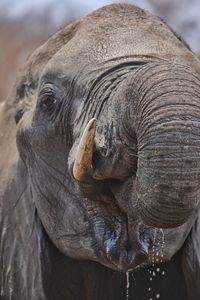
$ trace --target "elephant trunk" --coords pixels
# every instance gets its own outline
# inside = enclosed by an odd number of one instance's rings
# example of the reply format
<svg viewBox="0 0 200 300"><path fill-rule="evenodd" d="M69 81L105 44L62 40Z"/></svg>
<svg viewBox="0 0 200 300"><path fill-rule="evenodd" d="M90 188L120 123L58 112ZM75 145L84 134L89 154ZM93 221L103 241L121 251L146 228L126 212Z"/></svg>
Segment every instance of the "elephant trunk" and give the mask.
<svg viewBox="0 0 200 300"><path fill-rule="evenodd" d="M138 73L135 81L138 101L133 106L134 111L130 114L135 116L134 124L137 137L138 147L138 162L136 179L137 201L138 210L142 220L147 224L152 226L166 228L172 228L181 225L187 221L198 204L200 187L200 98L200 88L199 79L191 71L188 67L174 65L165 63L164 65L156 65L144 68Z"/></svg>

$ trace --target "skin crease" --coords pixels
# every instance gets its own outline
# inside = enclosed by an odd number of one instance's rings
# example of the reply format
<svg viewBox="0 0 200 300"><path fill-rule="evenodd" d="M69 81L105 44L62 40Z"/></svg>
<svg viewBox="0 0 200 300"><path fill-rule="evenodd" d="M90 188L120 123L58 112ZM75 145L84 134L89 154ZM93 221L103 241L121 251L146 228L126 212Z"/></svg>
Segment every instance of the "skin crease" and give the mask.
<svg viewBox="0 0 200 300"><path fill-rule="evenodd" d="M200 63L187 46L162 20L136 7L127 5L112 5L101 9L69 26L53 36L30 57L0 112L0 149L2 156L0 162L1 183L0 187L1 203L0 211L1 263L0 285L2 299L123 299L124 277L119 271L133 270L137 285L132 279L130 293L140 300L148 296L149 275L148 271L155 260L155 254L159 253L157 263L169 274L164 280L160 273L152 284L155 293L162 293L162 299L199 299L199 210L198 206L199 160L199 125ZM93 174L84 182L75 181L71 172L77 147L84 129L92 117L98 119L93 154ZM160 225L163 220L172 228L156 229L151 225L156 220ZM102 296L101 285L108 287L120 287Z"/></svg>

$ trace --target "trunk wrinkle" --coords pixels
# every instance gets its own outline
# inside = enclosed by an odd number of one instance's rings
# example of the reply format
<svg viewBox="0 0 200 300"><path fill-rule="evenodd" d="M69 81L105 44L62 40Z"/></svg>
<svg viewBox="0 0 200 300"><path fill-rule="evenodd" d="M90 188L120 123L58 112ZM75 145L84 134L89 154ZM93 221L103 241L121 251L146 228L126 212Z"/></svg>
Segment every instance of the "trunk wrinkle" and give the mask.
<svg viewBox="0 0 200 300"><path fill-rule="evenodd" d="M137 184L136 190L138 199L137 204L138 210L143 221L150 225L164 227L176 227L186 222L194 210L197 206L200 193L199 183L200 177L200 80L190 67L165 62L160 64L154 63L146 65L137 70L134 75L132 98L134 102L130 109L130 117L134 118L134 125L131 129L135 131L138 145Z"/></svg>

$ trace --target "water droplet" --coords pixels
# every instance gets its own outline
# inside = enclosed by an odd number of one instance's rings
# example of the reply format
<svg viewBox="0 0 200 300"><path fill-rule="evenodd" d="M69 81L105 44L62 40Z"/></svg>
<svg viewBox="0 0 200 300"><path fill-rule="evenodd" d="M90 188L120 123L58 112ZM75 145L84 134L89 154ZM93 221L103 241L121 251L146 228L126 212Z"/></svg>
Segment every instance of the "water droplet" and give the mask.
<svg viewBox="0 0 200 300"><path fill-rule="evenodd" d="M148 291L151 291L151 287L150 288L149 286Z"/></svg>
<svg viewBox="0 0 200 300"><path fill-rule="evenodd" d="M160 268L157 268L156 271L159 272L160 272Z"/></svg>
<svg viewBox="0 0 200 300"><path fill-rule="evenodd" d="M160 298L160 294L156 294L156 298L159 299Z"/></svg>
<svg viewBox="0 0 200 300"><path fill-rule="evenodd" d="M153 276L156 276L156 274L154 270L153 272Z"/></svg>
<svg viewBox="0 0 200 300"><path fill-rule="evenodd" d="M152 277L150 277L150 281L152 281Z"/></svg>
<svg viewBox="0 0 200 300"><path fill-rule="evenodd" d="M165 271L162 271L162 275L165 275Z"/></svg>

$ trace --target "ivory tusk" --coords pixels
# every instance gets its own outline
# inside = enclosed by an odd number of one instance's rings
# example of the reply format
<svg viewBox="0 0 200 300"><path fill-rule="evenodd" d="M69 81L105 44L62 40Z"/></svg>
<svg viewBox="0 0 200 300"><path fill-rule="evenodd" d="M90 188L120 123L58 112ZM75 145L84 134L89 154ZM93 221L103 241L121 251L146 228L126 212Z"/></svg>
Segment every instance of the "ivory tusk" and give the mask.
<svg viewBox="0 0 200 300"><path fill-rule="evenodd" d="M96 119L92 118L88 123L85 129L81 138L76 152L74 165L73 166L73 177L78 181L83 181L92 175L92 160L93 152L94 140L96 128Z"/></svg>

